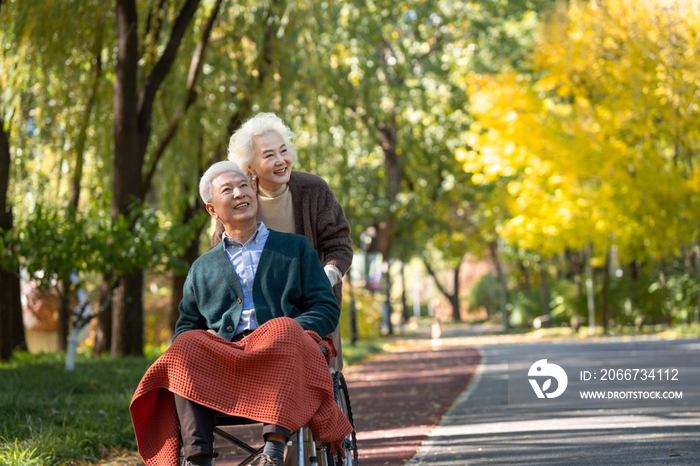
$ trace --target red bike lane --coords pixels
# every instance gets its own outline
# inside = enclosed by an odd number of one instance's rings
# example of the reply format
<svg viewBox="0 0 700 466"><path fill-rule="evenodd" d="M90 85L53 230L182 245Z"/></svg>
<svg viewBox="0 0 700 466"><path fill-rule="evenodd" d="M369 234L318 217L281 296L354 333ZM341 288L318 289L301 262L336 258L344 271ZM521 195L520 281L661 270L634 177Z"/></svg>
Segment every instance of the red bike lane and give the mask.
<svg viewBox="0 0 700 466"><path fill-rule="evenodd" d="M358 438L360 466L385 466L402 465L415 454L421 443L458 397L467 387L480 361L480 355L475 348L466 346L401 346L394 351L373 356L363 363L344 370L349 390Z"/></svg>

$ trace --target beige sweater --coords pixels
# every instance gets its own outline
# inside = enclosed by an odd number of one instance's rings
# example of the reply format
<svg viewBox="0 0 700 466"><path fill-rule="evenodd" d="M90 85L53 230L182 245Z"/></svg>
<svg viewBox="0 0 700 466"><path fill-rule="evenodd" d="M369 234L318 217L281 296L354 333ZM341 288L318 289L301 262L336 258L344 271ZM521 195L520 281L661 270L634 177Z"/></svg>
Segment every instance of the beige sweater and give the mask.
<svg viewBox="0 0 700 466"><path fill-rule="evenodd" d="M259 204L257 216L257 220L262 222L270 229L286 233L296 233L295 227L293 205L291 191L287 183L283 187L276 191L269 191L259 185L258 190L258 200Z"/></svg>

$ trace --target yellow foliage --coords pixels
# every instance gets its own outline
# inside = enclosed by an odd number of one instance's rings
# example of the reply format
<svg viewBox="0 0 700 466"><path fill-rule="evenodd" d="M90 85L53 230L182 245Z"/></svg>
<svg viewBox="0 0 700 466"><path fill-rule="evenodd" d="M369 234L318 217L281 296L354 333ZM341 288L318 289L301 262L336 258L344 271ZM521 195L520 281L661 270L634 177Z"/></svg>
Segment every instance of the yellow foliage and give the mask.
<svg viewBox="0 0 700 466"><path fill-rule="evenodd" d="M573 2L562 5L543 26L534 58L538 81L511 71L492 76L469 74L467 81L472 111L477 120L465 136L467 146L455 154L476 183L492 183L503 176L510 179L499 193L512 216L497 228L506 241L537 250L546 256L592 242L602 249L615 242L623 259L635 255L660 257L697 238L700 207L700 131L700 108L697 103L700 92L700 8L697 3L680 0L606 0L598 2Z"/></svg>

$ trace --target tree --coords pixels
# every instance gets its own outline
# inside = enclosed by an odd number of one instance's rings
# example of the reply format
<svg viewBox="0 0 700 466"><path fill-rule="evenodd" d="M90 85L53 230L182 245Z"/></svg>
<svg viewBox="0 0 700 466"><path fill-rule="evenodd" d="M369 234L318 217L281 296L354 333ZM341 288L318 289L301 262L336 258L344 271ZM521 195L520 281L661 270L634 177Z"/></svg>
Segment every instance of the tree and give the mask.
<svg viewBox="0 0 700 466"><path fill-rule="evenodd" d="M478 118L466 136L466 146L455 154L476 183L502 187L495 191L510 213L497 228L508 242L539 253L544 259L572 250L580 250L590 243L598 256L592 259L602 266L613 244L624 263L644 256L663 261L663 256L679 254L697 239L698 179L695 156L700 139L699 126L700 110L691 102L699 70L689 54L697 53L697 5L681 2L628 2L613 0L597 3L562 5L546 19L533 57L534 74L509 70L497 74L469 75L470 111ZM610 278L604 276L604 295Z"/></svg>
<svg viewBox="0 0 700 466"><path fill-rule="evenodd" d="M334 188L351 222L355 241L370 227L375 231L369 251L381 252L385 258L408 258L431 246L443 249L442 256L454 268L466 252L480 247L465 240L461 230L454 230L454 237L443 235L444 227L464 224L447 218L467 218L471 212L475 193L458 163L452 157L471 119L461 77L464 69L491 67L497 68L500 63L493 53L497 49L508 50L508 60L520 60L537 23L530 9L546 2L499 2L498 6L459 2L407 2L373 1L331 4L314 12L317 24L300 61L310 87L300 90L303 122L314 127L303 138L313 143L308 147L311 154L317 150L325 164L317 162L312 154L309 167L328 180ZM442 202L447 202L452 210L440 208ZM319 89L328 91L319 96Z"/></svg>
<svg viewBox="0 0 700 466"><path fill-rule="evenodd" d="M694 108L664 97L669 84L666 78L659 80L656 69L670 67L665 61L677 62L686 53L673 50L674 39L650 44L642 32L656 27L653 23L660 13L653 11L654 2L640 3L632 11L617 2L607 2L604 9L589 5L585 14L575 5L545 28L536 60L542 67L542 77L534 82L514 73L505 73L497 77L474 78L471 90L473 111L480 119L472 128L467 139L469 145L477 150L458 153L467 171L478 174L478 181L490 182L500 178L507 179L506 199L513 217L502 226L505 237L550 256L568 249L580 249L590 240L598 251L606 252L613 238L625 260L642 248L658 258L675 245L688 244L695 236L695 223L686 221L686 210L697 202L693 164L688 157L697 138L693 130L698 113L690 110L683 121L675 108ZM627 62L610 51L623 47L641 55L658 57L653 65L641 59ZM670 92L683 98L687 77L679 76ZM667 220L661 229L649 212L654 212ZM565 26L562 15L572 15L571 26ZM610 21L609 27L601 30L600 21ZM617 40L604 31L622 34ZM589 44L581 42L582 37L589 37ZM591 69L591 62L601 64Z"/></svg>
<svg viewBox="0 0 700 466"><path fill-rule="evenodd" d="M13 349L26 347L22 317L19 272L18 264L14 257L14 247L9 237L14 227L13 208L8 199L8 194L12 168L12 160L10 142L11 123L20 103L15 95L11 92L12 82L21 80L17 76L23 72L22 66L9 54L18 48L18 42L15 36L18 31L8 27L7 30L0 30L0 43L5 44L0 52L2 59L0 70L2 77L0 84L0 245L2 249L0 256L0 361L10 359ZM7 11L10 7L4 6L0 1L0 18L5 25L12 13Z"/></svg>
<svg viewBox="0 0 700 466"><path fill-rule="evenodd" d="M16 264L3 260L0 269L0 360L6 360L10 358L15 348L25 346L21 307L19 270ZM11 256L12 252L6 233L13 229L12 207L7 202L7 193L8 189L11 159L8 132L5 128L5 120L0 116L0 236L0 242L3 248L3 256Z"/></svg>
<svg viewBox="0 0 700 466"><path fill-rule="evenodd" d="M162 54L149 71L141 86L139 82L139 61L141 57L138 38L138 14L135 0L116 0L117 35L117 61L114 82L114 161L112 215L129 217L143 192L143 171L145 156L151 139L153 106L156 94L172 66L182 39L199 5L199 0L186 0L178 14ZM119 275L119 284L113 306L112 343L111 350L112 354L141 355L143 350L143 310L142 305L143 273L140 269ZM160 32L160 24L152 34L157 40Z"/></svg>

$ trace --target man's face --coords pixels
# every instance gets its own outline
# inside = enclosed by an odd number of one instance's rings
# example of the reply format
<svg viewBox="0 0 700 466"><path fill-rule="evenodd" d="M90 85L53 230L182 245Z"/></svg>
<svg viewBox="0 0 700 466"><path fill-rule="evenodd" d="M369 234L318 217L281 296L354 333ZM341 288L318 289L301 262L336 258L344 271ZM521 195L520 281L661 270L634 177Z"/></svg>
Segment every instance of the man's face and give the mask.
<svg viewBox="0 0 700 466"><path fill-rule="evenodd" d="M257 199L255 194L247 179L241 174L233 171L229 171L216 176L212 181L212 201L206 205L207 210L214 219L220 219L225 226L230 226L235 227L251 221L255 222L257 211Z"/></svg>

